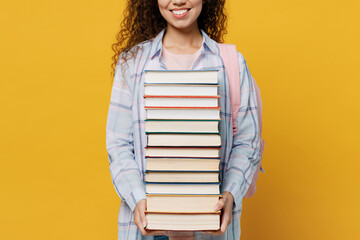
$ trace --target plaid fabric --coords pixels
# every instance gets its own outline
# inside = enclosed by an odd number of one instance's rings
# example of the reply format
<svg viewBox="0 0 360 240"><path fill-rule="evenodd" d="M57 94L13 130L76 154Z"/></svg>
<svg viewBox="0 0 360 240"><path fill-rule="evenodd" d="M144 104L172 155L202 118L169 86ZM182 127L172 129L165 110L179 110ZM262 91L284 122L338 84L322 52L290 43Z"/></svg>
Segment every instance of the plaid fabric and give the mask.
<svg viewBox="0 0 360 240"><path fill-rule="evenodd" d="M146 138L144 127L145 114L143 93L144 70L167 70L161 56L162 46L162 39L166 30L164 28L155 38L139 44L140 49L136 56L123 65L119 61L116 68L109 109L106 130L106 143L110 166L111 177L116 191L122 200L118 220L118 240L126 240L153 240L154 236L143 237L134 222L133 211L138 201L146 197L144 176L146 168L145 152ZM240 68L240 76L241 106L236 120L237 131L233 138L230 100L229 95L229 87L223 62L219 54L219 49L217 43L208 37L205 32L201 30L203 37L202 49L200 55L193 65L193 70L220 69L218 74L221 114L220 128L222 145L220 152L221 159L220 164L220 172L221 192L230 191L234 197L234 206L232 214L232 222L228 227L226 233L221 236L206 235L201 232L195 232L195 239L220 240L220 239L235 240L240 239L240 219L242 208L242 199L250 184L260 158L260 146L256 97L249 70L244 58L238 51L238 56Z"/></svg>

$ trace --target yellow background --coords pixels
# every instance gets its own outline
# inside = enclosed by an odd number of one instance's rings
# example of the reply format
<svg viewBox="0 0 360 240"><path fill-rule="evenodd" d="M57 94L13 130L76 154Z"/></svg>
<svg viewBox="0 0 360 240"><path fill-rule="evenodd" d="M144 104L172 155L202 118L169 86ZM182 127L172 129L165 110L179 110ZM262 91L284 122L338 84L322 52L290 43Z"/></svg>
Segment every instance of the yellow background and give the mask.
<svg viewBox="0 0 360 240"><path fill-rule="evenodd" d="M117 239L117 218L120 202L111 181L105 145L105 127L111 87L110 68L112 52L110 47L113 42L121 19L125 1L21 0L17 1L2 1L0 11L1 36L0 41L0 102L1 106L0 183L0 239L68 240L73 239ZM242 218L242 239L302 240L307 239L359 239L360 212L359 141L360 128L359 99L360 82L359 67L360 59L359 0L336 1L332 0L272 0L244 1L232 0L227 2L229 13L229 32L225 42L236 44L247 60L251 72L261 88L264 108L264 136L266 147L263 162L266 173L260 174L257 194L251 199L245 200Z"/></svg>

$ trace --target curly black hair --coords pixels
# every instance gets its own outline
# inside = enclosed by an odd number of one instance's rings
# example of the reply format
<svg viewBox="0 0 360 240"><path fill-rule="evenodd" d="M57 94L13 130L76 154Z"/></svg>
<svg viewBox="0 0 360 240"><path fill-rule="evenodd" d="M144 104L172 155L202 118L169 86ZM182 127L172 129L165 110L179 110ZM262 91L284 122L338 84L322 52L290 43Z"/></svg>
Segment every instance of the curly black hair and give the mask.
<svg viewBox="0 0 360 240"><path fill-rule="evenodd" d="M167 23L161 14L159 9L157 0L128 0L126 9L124 11L124 18L120 26L120 31L116 36L116 42L111 46L114 52L112 66L111 64L112 70L111 75L114 75L116 65L120 56L124 59L123 63L134 56L138 49L138 47L133 47L142 42L154 38L163 29L167 26ZM205 0L202 7L202 10L198 18L198 27L206 32L210 38L217 42L223 42L223 35L227 33L226 29L227 23L227 18L224 5L225 5L225 0Z"/></svg>

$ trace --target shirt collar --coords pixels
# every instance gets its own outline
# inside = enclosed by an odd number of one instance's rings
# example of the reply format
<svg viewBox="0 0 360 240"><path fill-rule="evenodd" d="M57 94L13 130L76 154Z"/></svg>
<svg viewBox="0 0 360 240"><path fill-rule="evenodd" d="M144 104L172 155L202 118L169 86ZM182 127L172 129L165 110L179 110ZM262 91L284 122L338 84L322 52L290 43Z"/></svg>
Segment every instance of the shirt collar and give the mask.
<svg viewBox="0 0 360 240"><path fill-rule="evenodd" d="M203 46L205 51L208 50L215 54L219 54L219 49L217 43L212 39L201 29L200 30L203 37L202 46ZM162 40L166 30L165 28L153 39L152 44L152 45L150 53L151 58L158 54L161 54L162 48Z"/></svg>

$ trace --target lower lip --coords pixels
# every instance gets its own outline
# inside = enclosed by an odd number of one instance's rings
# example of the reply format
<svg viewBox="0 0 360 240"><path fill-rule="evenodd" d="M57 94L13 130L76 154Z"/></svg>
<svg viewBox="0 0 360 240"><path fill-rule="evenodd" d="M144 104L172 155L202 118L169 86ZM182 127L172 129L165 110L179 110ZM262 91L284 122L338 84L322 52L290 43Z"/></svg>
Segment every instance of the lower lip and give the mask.
<svg viewBox="0 0 360 240"><path fill-rule="evenodd" d="M182 18L186 16L190 11L189 9L188 11L184 13L179 15L174 13L171 11L172 15L177 18Z"/></svg>

